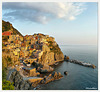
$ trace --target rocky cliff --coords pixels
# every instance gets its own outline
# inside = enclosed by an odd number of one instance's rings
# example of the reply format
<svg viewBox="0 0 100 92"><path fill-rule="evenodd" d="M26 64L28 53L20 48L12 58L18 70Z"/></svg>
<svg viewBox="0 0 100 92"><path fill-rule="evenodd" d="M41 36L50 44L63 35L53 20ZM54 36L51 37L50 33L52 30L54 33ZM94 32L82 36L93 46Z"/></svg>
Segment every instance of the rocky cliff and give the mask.
<svg viewBox="0 0 100 92"><path fill-rule="evenodd" d="M64 56L60 48L59 49L59 45L58 45L53 37L48 37L50 36L46 37L48 35L43 35L42 38L46 41L43 42L42 47L43 54L39 60L39 62L43 63L41 64L46 64L51 65L55 63L56 62L63 61L64 60ZM37 35L38 35L38 34L37 33Z"/></svg>
<svg viewBox="0 0 100 92"><path fill-rule="evenodd" d="M60 79L63 77L60 72L52 72L54 73L47 75L49 76L45 76L43 80L42 79L40 83L42 84L46 84L52 81Z"/></svg>
<svg viewBox="0 0 100 92"><path fill-rule="evenodd" d="M44 78L39 79L41 80L33 81L37 79L35 79L23 80L23 78L18 71L16 71L12 73L9 79L11 83L12 81L14 83L14 87L16 87L13 89L18 90L32 90L36 87L41 84L46 84L52 81L60 79L63 77L60 72L54 72L48 75L49 76L44 76Z"/></svg>
<svg viewBox="0 0 100 92"><path fill-rule="evenodd" d="M31 85L33 84L27 80L23 80L23 78L18 71L16 71L12 73L9 79L11 83L12 81L14 84L14 85L15 88L13 89L18 90L30 90L35 88Z"/></svg>

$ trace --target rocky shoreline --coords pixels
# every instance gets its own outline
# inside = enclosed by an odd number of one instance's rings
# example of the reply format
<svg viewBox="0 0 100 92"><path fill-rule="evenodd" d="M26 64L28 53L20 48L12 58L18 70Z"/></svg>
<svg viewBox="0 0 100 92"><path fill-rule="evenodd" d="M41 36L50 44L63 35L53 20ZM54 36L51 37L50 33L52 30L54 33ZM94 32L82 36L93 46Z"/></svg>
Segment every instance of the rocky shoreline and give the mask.
<svg viewBox="0 0 100 92"><path fill-rule="evenodd" d="M15 84L13 84L15 88L13 89L18 90L33 90L37 88L38 87L40 86L38 85L46 84L53 81L60 79L63 77L60 72L54 72L48 75L49 76L44 76L43 78L39 78L24 80L23 78L20 74L19 71L15 70L17 71L12 72L11 77L10 75L9 81L13 82ZM34 78L34 77L33 76L33 78Z"/></svg>
<svg viewBox="0 0 100 92"><path fill-rule="evenodd" d="M12 82L15 84L13 84L15 88L13 89L18 90L31 90L35 88L31 85L33 84L27 80L23 80L23 78L18 71L16 71L12 73L9 79L11 83Z"/></svg>
<svg viewBox="0 0 100 92"><path fill-rule="evenodd" d="M44 76L44 78L45 79L41 80L41 84L46 84L52 81L60 79L63 77L60 72L54 72L48 75L49 76Z"/></svg>
<svg viewBox="0 0 100 92"><path fill-rule="evenodd" d="M57 80L61 79L63 76L60 72L55 72L53 67L48 65L43 65L36 63L35 62L35 66L38 72L43 73L48 73L50 74L40 77L34 77L36 76L30 77L22 76L21 72L15 69L14 69L13 73L12 71L9 77L10 82L11 82L15 83L13 84L15 88L15 90L32 90L39 89L41 85L43 85L51 82ZM66 61L72 63L78 64L84 66L94 68L92 69L96 68L96 66L92 64L86 63L76 60L69 59L69 57L68 56L63 59ZM59 64L61 62L55 62L53 65L55 66ZM68 73L69 72L65 71L64 74L67 75Z"/></svg>
<svg viewBox="0 0 100 92"><path fill-rule="evenodd" d="M23 77L20 72L21 71L17 71L15 68L15 71L12 72L9 77L10 82L13 82L14 84L15 90L34 90L38 89L42 86L53 81L61 79L63 76L60 72L56 72L53 70L55 69L50 66L43 66L42 66L37 64L36 67L39 72L44 73L49 73L46 77L46 75L42 77L34 77L34 76L30 78L31 77L24 77L26 76ZM83 66L90 67L94 69L96 68L96 66L92 64L86 63L76 60L69 59L69 57L65 57L64 60L68 62L78 64ZM59 64L59 62L57 62L53 64L54 66ZM63 73L66 75L69 73L66 71ZM45 70L46 68L47 67L47 69L50 69L50 72L49 70ZM43 67L44 67L44 71L43 68Z"/></svg>

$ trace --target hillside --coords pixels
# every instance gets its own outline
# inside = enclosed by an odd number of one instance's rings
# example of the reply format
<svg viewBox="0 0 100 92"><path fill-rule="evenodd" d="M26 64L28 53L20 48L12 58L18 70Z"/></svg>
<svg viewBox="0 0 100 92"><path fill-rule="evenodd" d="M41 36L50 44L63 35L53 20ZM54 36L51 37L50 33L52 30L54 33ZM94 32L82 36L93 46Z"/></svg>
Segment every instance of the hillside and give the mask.
<svg viewBox="0 0 100 92"><path fill-rule="evenodd" d="M17 34L21 36L23 36L19 31L12 26L12 24L3 20L2 21L2 32L8 31L12 31L13 33L11 34L16 35L17 35Z"/></svg>
<svg viewBox="0 0 100 92"><path fill-rule="evenodd" d="M54 65L59 63L59 62L64 60L64 56L61 50L55 40L55 38L48 35L41 34L41 33L29 35L22 36L22 34L12 26L12 24L8 22L2 21L2 56L2 69L3 81L2 85L3 89L31 89L31 86L34 87L36 86L41 82L36 79L34 84L30 85L30 83L31 81L32 82L35 80L28 79L30 82L27 81L25 81L21 79L23 75L25 78L30 77L39 77L40 75L40 73L47 73L54 71L54 68L49 65ZM46 79L48 81L44 81L44 77L43 76L42 80L43 78L42 83L48 83L57 79L59 79L62 77L61 73L54 72L52 76L52 74L49 74L48 78L47 76ZM10 76L11 72L10 73L9 69L15 69L16 71L20 71L21 77L19 74L15 72L17 75L12 76L11 78L9 76ZM9 80L9 77L10 79L10 81L6 81ZM5 81L7 84L6 86ZM28 85L28 87L25 86ZM12 77L13 77L13 81L12 78ZM14 84L11 83L13 82ZM9 85L11 86L8 86ZM23 86L25 87L22 87ZM8 87L10 88L7 88Z"/></svg>
<svg viewBox="0 0 100 92"><path fill-rule="evenodd" d="M6 32L6 35L5 33L2 37L2 46L8 49L8 48L12 49L21 48L23 49L20 49L20 53L19 54L24 52L26 55L23 54L22 56L27 56L25 57L23 57L21 58L27 59L25 58L27 57L28 58L34 58L32 57L36 58L35 57L37 58L39 63L43 64L45 63L49 65L51 65L55 63L56 62L62 61L64 60L64 56L60 48L59 49L59 45L56 43L55 38L48 35L45 35L40 33L32 35L30 35L22 36L22 34L12 26L12 24L8 22L6 22L2 20L2 32ZM7 33L7 31L12 32L10 35L8 34ZM11 36L12 33L13 36ZM17 36L18 35L20 36Z"/></svg>

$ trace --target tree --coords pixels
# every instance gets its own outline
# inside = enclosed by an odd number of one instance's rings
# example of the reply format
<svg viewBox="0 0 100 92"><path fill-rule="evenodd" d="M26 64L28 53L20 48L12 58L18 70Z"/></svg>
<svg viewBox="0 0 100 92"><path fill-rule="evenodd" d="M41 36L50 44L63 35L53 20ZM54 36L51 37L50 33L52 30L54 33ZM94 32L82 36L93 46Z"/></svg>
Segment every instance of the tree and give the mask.
<svg viewBox="0 0 100 92"><path fill-rule="evenodd" d="M5 67L3 70L2 68L2 80L6 79L7 74L6 73L6 72L7 71Z"/></svg>
<svg viewBox="0 0 100 92"><path fill-rule="evenodd" d="M11 81L3 80L2 83L2 90L14 90L14 88L13 83L9 82Z"/></svg>
<svg viewBox="0 0 100 92"><path fill-rule="evenodd" d="M2 60L2 89L5 90L14 90L13 82L12 84L11 82L6 80L7 74L7 67L6 62L7 62L3 57ZM10 59L9 60L10 62Z"/></svg>

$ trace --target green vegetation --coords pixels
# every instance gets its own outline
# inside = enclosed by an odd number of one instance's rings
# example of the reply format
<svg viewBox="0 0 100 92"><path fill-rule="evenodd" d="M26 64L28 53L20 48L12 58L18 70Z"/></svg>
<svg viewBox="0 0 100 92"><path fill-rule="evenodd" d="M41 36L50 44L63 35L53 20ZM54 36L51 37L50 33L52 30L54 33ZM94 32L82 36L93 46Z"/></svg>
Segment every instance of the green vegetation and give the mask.
<svg viewBox="0 0 100 92"><path fill-rule="evenodd" d="M12 24L11 24L8 22L6 22L2 20L2 32L9 31L10 29L13 33L11 34L15 35L20 34L18 35L23 36L20 32L13 27ZM10 36L2 36L2 42L7 42L8 41L8 37Z"/></svg>
<svg viewBox="0 0 100 92"><path fill-rule="evenodd" d="M5 69L6 68L7 68L13 65L13 62L11 58L10 57L4 58L4 56L2 59L2 63Z"/></svg>
<svg viewBox="0 0 100 92"><path fill-rule="evenodd" d="M2 47L4 47L4 44L2 42Z"/></svg>
<svg viewBox="0 0 100 92"><path fill-rule="evenodd" d="M20 34L18 35L23 36L18 30L12 27L13 29L13 35L17 35Z"/></svg>
<svg viewBox="0 0 100 92"><path fill-rule="evenodd" d="M6 62L10 62L11 62L11 58L10 57L6 58L8 59L2 58L2 90L14 90L13 82L12 84L11 82L6 80L8 69L7 71L7 67L8 67ZM8 61L6 61L6 60L7 60Z"/></svg>
<svg viewBox="0 0 100 92"><path fill-rule="evenodd" d="M19 31L12 26L13 25L8 22L6 22L2 20L2 32L3 32L7 31L12 30L13 33L11 34L15 35L20 34L18 35L23 36Z"/></svg>
<svg viewBox="0 0 100 92"><path fill-rule="evenodd" d="M7 74L7 68L2 68L2 80L5 80L7 75L6 72Z"/></svg>
<svg viewBox="0 0 100 92"><path fill-rule="evenodd" d="M9 57L6 58L7 63L7 67L12 66L13 63L11 58Z"/></svg>
<svg viewBox="0 0 100 92"><path fill-rule="evenodd" d="M50 48L51 52L53 52L59 54L61 53L61 51L58 45L54 46L52 41L48 41L49 45L48 47Z"/></svg>
<svg viewBox="0 0 100 92"><path fill-rule="evenodd" d="M9 22L2 21L2 32L7 31L11 29L11 26Z"/></svg>
<svg viewBox="0 0 100 92"><path fill-rule="evenodd" d="M60 54L61 52L60 48L57 46L52 46L52 48L50 48L51 51L55 53Z"/></svg>
<svg viewBox="0 0 100 92"><path fill-rule="evenodd" d="M3 80L2 83L2 89L5 90L14 90L14 88L13 83L9 82L11 81Z"/></svg>

